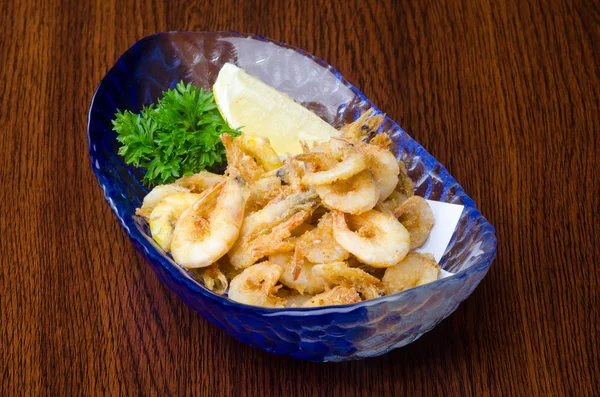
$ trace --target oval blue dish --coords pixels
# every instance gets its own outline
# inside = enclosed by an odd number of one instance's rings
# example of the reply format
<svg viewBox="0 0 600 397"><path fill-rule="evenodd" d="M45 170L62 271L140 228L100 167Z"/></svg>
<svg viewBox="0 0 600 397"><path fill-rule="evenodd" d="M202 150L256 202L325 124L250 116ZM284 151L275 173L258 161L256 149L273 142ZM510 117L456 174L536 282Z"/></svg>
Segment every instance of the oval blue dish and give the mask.
<svg viewBox="0 0 600 397"><path fill-rule="evenodd" d="M142 39L125 52L101 81L91 103L87 133L91 166L104 192L105 198L138 251L143 255L164 284L206 319L241 341L270 352L315 361L340 361L377 356L412 342L453 312L473 291L487 272L496 252L495 229L477 210L475 204L439 162L429 154L392 120L386 118L383 126L398 147L398 158L404 159L418 195L434 200L463 204L465 207L454 235L440 265L456 275L400 293L351 305L319 308L271 309L243 305L211 292L198 282L191 273L177 265L152 239L145 221L134 214L148 190L141 183L142 173L133 167L127 166L117 154L118 144L110 123L117 109L137 111L158 98L165 89L172 88L180 80L210 89L222 65L226 62L232 62L308 107L337 128L354 120L363 112L374 105L334 69L323 61L299 49L261 37L233 32L172 32L158 34Z"/></svg>

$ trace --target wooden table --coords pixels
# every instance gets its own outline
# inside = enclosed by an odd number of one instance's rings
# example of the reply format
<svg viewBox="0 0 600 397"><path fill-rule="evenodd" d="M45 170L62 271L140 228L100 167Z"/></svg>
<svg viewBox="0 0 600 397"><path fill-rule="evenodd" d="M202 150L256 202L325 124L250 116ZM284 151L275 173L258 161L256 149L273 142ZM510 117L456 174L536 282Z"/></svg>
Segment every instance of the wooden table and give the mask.
<svg viewBox="0 0 600 397"><path fill-rule="evenodd" d="M600 8L595 0L520 1L294 1L220 2L105 0L100 1L12 0L0 2L0 181L1 191L0 246L3 260L0 272L0 395L140 394L145 395L267 396L518 395L596 396L600 387L600 325L600 161ZM498 254L487 277L451 317L411 345L375 359L338 364L316 364L268 354L238 342L191 311L159 281L132 246L105 201L89 164L85 134L88 106L99 80L129 46L140 38L162 30L230 30L256 33L301 47L332 64L449 169L497 230Z"/></svg>

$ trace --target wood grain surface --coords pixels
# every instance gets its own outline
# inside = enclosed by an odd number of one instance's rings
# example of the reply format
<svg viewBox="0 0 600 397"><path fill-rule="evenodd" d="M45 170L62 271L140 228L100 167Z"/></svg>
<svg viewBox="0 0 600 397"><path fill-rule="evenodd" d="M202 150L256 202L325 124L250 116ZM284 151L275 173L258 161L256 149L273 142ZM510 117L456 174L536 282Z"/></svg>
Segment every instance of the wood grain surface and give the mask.
<svg viewBox="0 0 600 397"><path fill-rule="evenodd" d="M600 5L595 0L419 1L238 1L44 0L5 0L0 2L0 244L2 263L0 271L0 395L64 395L345 396L468 396L597 395L600 385L600 214ZM378 358L339 364L316 364L268 354L238 342L191 311L161 283L132 246L105 201L89 164L85 134L88 107L99 80L129 46L148 34L171 30L233 30L256 33L305 49L333 65L446 166L497 229L498 253L487 277L454 314L415 343Z"/></svg>

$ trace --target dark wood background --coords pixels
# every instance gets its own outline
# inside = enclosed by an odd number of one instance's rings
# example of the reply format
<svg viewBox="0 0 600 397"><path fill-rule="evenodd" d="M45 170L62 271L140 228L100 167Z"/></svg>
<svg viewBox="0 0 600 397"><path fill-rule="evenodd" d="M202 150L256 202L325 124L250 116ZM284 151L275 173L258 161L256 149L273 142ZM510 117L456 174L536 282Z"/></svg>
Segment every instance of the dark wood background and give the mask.
<svg viewBox="0 0 600 397"><path fill-rule="evenodd" d="M597 395L599 389L600 219L600 5L596 0L420 1L237 1L7 0L0 2L0 251L0 363L1 395L134 394L232 396L257 395L277 396L508 395ZM316 364L268 354L238 342L199 317L162 286L127 239L105 201L89 165L85 132L88 106L98 82L123 51L140 38L161 30L231 30L264 35L306 49L333 65L446 166L497 229L498 253L489 273L471 297L435 329L411 345L378 358L339 364Z"/></svg>

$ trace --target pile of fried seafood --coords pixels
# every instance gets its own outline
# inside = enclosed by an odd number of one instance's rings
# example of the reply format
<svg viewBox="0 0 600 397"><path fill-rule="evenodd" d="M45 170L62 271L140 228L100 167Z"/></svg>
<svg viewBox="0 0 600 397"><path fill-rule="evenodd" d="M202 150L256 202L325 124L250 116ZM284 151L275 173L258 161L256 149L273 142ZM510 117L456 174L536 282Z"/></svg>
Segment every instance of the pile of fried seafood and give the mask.
<svg viewBox="0 0 600 397"><path fill-rule="evenodd" d="M427 239L435 221L427 200L414 195L413 181L408 177L405 167L390 150L392 143L387 133L376 134L385 117L370 110L354 122L340 129L340 135L324 143L302 144L303 153L281 159L270 146L268 139L244 134L234 139L222 134L228 164L225 175L203 172L183 177L171 184L157 186L147 195L137 213L148 221L153 239L180 265L192 271L207 288L244 304L275 308L328 306L353 303L395 293L437 280L441 270L432 255L415 252Z"/></svg>

